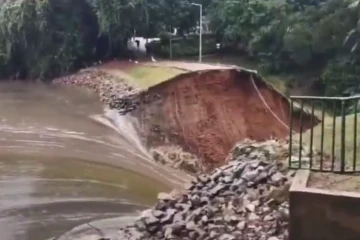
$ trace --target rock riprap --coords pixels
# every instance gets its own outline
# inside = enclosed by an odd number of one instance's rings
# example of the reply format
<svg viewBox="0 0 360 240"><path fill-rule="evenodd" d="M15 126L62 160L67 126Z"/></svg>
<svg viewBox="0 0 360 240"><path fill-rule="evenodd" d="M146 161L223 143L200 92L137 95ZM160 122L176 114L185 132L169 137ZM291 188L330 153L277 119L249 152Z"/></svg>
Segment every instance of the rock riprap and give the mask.
<svg viewBox="0 0 360 240"><path fill-rule="evenodd" d="M135 222L119 231L117 239L192 239L247 240L281 240L289 238L287 231L289 215L287 196L288 191L294 172L287 170L286 166L273 157L278 155L280 150L286 148L277 141L270 141L260 144L250 141L246 141L237 145L230 155L228 163L222 167L216 169L210 174L200 175L189 184L184 191L176 195L172 194L160 193L158 197L158 202L153 208L142 212Z"/></svg>
<svg viewBox="0 0 360 240"><path fill-rule="evenodd" d="M191 175L198 175L207 170L201 165L201 161L196 155L189 153L185 151L179 146L167 145L169 146L159 146L161 147L152 148L150 151L155 161L160 164L169 166L173 168L182 170Z"/></svg>
<svg viewBox="0 0 360 240"><path fill-rule="evenodd" d="M138 94L142 91L138 88L135 88L129 84L126 80L115 76L109 73L96 69L89 68L85 70L80 71L76 74L68 76L66 76L53 80L54 84L83 86L94 90L99 94L101 101L113 109L118 109L119 114L123 115L136 109L140 102L137 98Z"/></svg>
<svg viewBox="0 0 360 240"><path fill-rule="evenodd" d="M68 85L73 85L86 87L92 89L98 93L102 102L109 106L112 109L116 109L120 115L125 115L135 110L141 104L148 104L161 98L160 94L149 94L143 89L133 87L135 86L130 85L128 81L110 73L94 68L87 68L89 69L82 70L75 74L58 78L53 80L53 84Z"/></svg>

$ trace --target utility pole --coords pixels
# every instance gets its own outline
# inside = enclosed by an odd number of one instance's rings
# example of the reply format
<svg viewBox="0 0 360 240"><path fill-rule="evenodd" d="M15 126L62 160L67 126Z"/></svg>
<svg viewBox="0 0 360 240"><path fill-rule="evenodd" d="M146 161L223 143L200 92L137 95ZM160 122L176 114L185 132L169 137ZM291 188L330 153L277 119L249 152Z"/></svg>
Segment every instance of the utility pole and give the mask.
<svg viewBox="0 0 360 240"><path fill-rule="evenodd" d="M203 13L203 8L202 4L192 3L191 4L191 5L198 6L200 9L200 13L199 30L199 62L202 62L202 29Z"/></svg>

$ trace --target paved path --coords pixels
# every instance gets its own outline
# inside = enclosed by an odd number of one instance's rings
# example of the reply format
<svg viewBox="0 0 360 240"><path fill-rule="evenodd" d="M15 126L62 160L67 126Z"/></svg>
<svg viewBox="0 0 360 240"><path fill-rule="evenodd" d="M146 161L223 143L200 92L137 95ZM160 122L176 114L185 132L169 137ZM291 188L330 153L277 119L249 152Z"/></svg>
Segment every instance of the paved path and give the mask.
<svg viewBox="0 0 360 240"><path fill-rule="evenodd" d="M160 61L158 62L152 62L144 63L144 65L157 67L161 67L176 68L187 71L197 71L206 70L225 69L230 69L235 67L233 66L229 66L217 64L205 63L194 62L174 61Z"/></svg>

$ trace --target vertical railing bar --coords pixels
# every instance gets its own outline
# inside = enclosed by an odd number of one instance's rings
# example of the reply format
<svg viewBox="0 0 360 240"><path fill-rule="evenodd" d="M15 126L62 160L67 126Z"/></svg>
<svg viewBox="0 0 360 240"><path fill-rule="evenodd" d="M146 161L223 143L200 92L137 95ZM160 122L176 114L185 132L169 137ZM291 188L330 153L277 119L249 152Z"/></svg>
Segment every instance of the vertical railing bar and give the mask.
<svg viewBox="0 0 360 240"><path fill-rule="evenodd" d="M325 103L323 99L322 104L322 110L321 127L321 140L320 155L321 153L320 158L320 171L323 171L323 163L324 163L323 159L324 153L323 154L324 146L324 133L325 117Z"/></svg>
<svg viewBox="0 0 360 240"><path fill-rule="evenodd" d="M290 124L289 128L290 126L289 133L289 164L288 164L290 169L291 167L292 169L292 138L293 130L292 132L293 124L293 114L294 102L292 98L290 98Z"/></svg>
<svg viewBox="0 0 360 240"><path fill-rule="evenodd" d="M336 116L337 100L333 100L333 110L332 133L331 167L330 170L324 159L325 131L325 111L326 99L322 101L321 131L320 163L319 172L333 172L338 171L341 173L346 173L347 166L346 155L346 107L347 103L345 99L341 99L341 123L340 146L340 171L335 169L339 169L337 164L335 164L336 159L335 152L337 139L336 141ZM352 173L357 173L357 138L358 122L357 124L358 116L358 107L359 103L357 99L354 105L353 149ZM298 163L295 167L302 170L304 164L302 159L303 141L303 124L304 100L301 99L300 119L299 122L300 126L299 133L299 144ZM313 148L314 142L314 130L312 126L314 125L315 113L314 115L315 108L314 99L311 99L311 112L310 147L309 165L305 164L312 170L318 170L313 168L314 164ZM290 98L290 121L289 144L289 168L294 168L292 160L293 150L293 125L294 121L293 117L294 107L294 98Z"/></svg>
<svg viewBox="0 0 360 240"><path fill-rule="evenodd" d="M314 100L311 100L311 121L310 138L310 167L308 168L312 169L313 163L313 143L314 127L314 108L315 108L314 104Z"/></svg>
<svg viewBox="0 0 360 240"><path fill-rule="evenodd" d="M354 173L356 171L357 159L356 160L357 156L357 117L358 99L355 100L354 113L354 138L353 155L353 169Z"/></svg>
<svg viewBox="0 0 360 240"><path fill-rule="evenodd" d="M331 168L333 172L335 169L335 151L336 131L336 105L337 101L335 99L333 102L333 109L332 113L333 113L332 134L332 159Z"/></svg>
<svg viewBox="0 0 360 240"><path fill-rule="evenodd" d="M340 172L343 173L345 172L345 129L346 125L345 110L345 103L343 99L341 102L341 115L342 119L341 132L341 167Z"/></svg>
<svg viewBox="0 0 360 240"><path fill-rule="evenodd" d="M304 104L304 100L301 100L301 104L300 117L300 127L299 131L300 135L299 144L299 167L301 170L302 166L302 147L303 149L302 145L303 131L303 112Z"/></svg>

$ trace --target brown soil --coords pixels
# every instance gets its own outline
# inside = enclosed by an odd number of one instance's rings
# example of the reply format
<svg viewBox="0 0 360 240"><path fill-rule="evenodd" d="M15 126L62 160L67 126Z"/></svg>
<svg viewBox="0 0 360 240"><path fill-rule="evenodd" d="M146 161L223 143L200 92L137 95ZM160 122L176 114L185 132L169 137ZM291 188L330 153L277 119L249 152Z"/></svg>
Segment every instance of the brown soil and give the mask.
<svg viewBox="0 0 360 240"><path fill-rule="evenodd" d="M308 187L328 190L343 191L360 192L360 175L358 174L344 175L345 174L323 173L311 173L307 186Z"/></svg>
<svg viewBox="0 0 360 240"><path fill-rule="evenodd" d="M134 67L134 63L113 61L91 69L81 71L76 74L55 80L54 83L86 86L94 89L99 92L101 98L106 104L114 101L113 96L125 97L130 96L131 101L135 101L137 108L130 113L139 121L139 128L146 144L152 149L164 146L180 145L183 149L200 157L203 170L210 169L222 165L231 149L237 142L248 138L253 140L260 141L274 138L285 139L289 133L288 127L290 118L288 99L272 88L256 74L244 69L236 69L228 67L183 63L180 67L190 71L167 81L151 87L147 90L133 89L128 84L127 78L126 71ZM310 127L310 118L306 113L303 119L304 131ZM294 130L299 131L298 116L294 116ZM124 72L120 77L110 70L119 69ZM166 67L175 67L171 64L180 65L172 62L169 66L164 63ZM146 63L155 67L158 63ZM194 68L203 70L197 71Z"/></svg>
<svg viewBox="0 0 360 240"><path fill-rule="evenodd" d="M139 120L143 134L149 146L154 147L170 142L182 145L189 151L200 156L209 169L222 164L227 155L236 142L248 138L259 141L271 138L286 138L290 130L274 116L271 111L285 124L289 126L290 112L288 99L272 88L256 75L250 72L236 69L219 69L181 74L173 79L150 88L140 95L140 101L147 104L141 104L133 113ZM304 130L310 127L310 118L306 113L303 119ZM294 117L294 130L299 130L299 119ZM254 77L254 82L266 103L262 100L252 82L251 77Z"/></svg>

